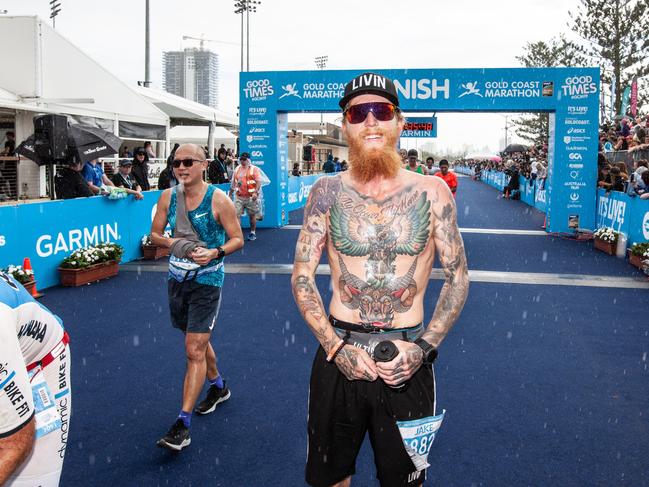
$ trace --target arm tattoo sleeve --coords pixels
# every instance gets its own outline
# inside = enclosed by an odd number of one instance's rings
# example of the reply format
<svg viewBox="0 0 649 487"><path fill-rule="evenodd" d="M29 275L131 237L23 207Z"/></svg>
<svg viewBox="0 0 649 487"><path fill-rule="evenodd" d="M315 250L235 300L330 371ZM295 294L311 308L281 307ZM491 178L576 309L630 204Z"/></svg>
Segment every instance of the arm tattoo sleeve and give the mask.
<svg viewBox="0 0 649 487"><path fill-rule="evenodd" d="M323 177L315 183L310 194L304 213L304 222L298 238L295 255L293 273L291 281L294 298L302 316L326 351L339 340L327 318L325 308L316 286L314 276L327 239L327 227L326 222L327 214L340 188L340 177Z"/></svg>
<svg viewBox="0 0 649 487"><path fill-rule="evenodd" d="M454 202L448 200L440 204L433 204L433 211L435 216L434 229L434 236L440 262L445 275L445 282L443 286L431 321L423 337L435 346L439 345L460 315L468 294L469 282L467 263L463 243L456 220L456 210Z"/></svg>

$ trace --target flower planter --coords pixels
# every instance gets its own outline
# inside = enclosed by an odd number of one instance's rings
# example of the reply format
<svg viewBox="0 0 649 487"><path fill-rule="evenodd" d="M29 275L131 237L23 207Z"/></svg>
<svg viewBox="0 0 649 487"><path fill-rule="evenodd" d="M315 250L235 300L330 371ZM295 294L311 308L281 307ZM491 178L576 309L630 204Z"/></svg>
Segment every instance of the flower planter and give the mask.
<svg viewBox="0 0 649 487"><path fill-rule="evenodd" d="M142 245L143 258L146 260L156 260L162 257L168 256L170 248L166 247L162 247L154 245Z"/></svg>
<svg viewBox="0 0 649 487"><path fill-rule="evenodd" d="M616 255L617 242L612 243L608 242L595 238L594 241L594 247L599 250L609 255Z"/></svg>
<svg viewBox="0 0 649 487"><path fill-rule="evenodd" d="M642 263L644 259L642 256L635 255L628 251L628 253L629 263L634 266L640 269L642 269Z"/></svg>
<svg viewBox="0 0 649 487"><path fill-rule="evenodd" d="M58 269L62 286L66 286L77 287L85 284L114 276L118 274L119 266L117 261L111 261L98 264L85 268L80 269L64 268L59 267Z"/></svg>
<svg viewBox="0 0 649 487"><path fill-rule="evenodd" d="M22 284L25 289L31 294L29 295L33 295L33 293L36 283L34 280L32 280L28 282Z"/></svg>

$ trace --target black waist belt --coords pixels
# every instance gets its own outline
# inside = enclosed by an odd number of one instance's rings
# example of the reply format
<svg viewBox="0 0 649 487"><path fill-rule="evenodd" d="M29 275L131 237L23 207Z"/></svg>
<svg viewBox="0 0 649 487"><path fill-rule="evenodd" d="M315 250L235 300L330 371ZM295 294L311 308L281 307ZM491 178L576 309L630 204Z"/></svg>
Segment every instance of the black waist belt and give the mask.
<svg viewBox="0 0 649 487"><path fill-rule="evenodd" d="M414 335L419 335L424 323L422 323L409 327L396 328L388 327L379 327L375 325L352 323L336 319L330 314L329 319L330 323L337 329L349 332L372 334L401 334L403 340L408 341Z"/></svg>

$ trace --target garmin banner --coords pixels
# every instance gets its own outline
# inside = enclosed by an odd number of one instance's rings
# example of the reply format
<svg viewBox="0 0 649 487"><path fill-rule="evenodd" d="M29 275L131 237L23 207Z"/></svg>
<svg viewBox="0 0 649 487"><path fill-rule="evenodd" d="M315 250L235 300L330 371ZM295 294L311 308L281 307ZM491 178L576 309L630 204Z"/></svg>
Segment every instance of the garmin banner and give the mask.
<svg viewBox="0 0 649 487"><path fill-rule="evenodd" d="M407 112L550 112L552 143L550 149L546 201L548 217L547 231L568 231L570 217L578 216L582 228L594 228L596 220L596 195L599 94L599 68L499 68L495 69L446 69L374 70L394 80L402 109ZM266 226L280 226L288 223L287 123L282 119L289 112L341 112L338 104L347 82L367 70L345 70L337 71L315 70L316 71L256 72L240 72L240 150L250 152L254 163L262 167L272 182L266 189L267 215L260 224Z"/></svg>
<svg viewBox="0 0 649 487"><path fill-rule="evenodd" d="M401 136L403 138L433 138L437 137L437 118L433 116L434 117L407 117Z"/></svg>
<svg viewBox="0 0 649 487"><path fill-rule="evenodd" d="M137 201L131 197L119 200L109 200L102 196L0 207L0 268L4 268L11 264L22 265L24 257L29 257L34 270L39 288L44 288L59 284L59 279L57 269L64 258L77 249L105 242L113 242L125 247L121 262L126 262L141 258L141 238L149 233L155 207L161 191L146 191L143 200Z"/></svg>

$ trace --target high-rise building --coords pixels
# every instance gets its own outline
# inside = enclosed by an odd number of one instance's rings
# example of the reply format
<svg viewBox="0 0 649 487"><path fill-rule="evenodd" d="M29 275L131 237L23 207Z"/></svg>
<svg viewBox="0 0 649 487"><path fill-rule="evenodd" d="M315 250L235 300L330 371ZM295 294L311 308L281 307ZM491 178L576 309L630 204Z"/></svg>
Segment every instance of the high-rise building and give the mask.
<svg viewBox="0 0 649 487"><path fill-rule="evenodd" d="M219 63L217 54L208 50L193 48L187 48L182 51L175 51L163 52L163 81L164 89L168 92L206 105L214 108L218 108L219 81L218 74Z"/></svg>

